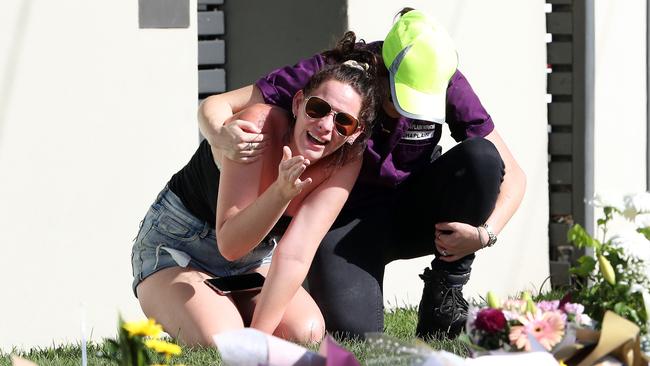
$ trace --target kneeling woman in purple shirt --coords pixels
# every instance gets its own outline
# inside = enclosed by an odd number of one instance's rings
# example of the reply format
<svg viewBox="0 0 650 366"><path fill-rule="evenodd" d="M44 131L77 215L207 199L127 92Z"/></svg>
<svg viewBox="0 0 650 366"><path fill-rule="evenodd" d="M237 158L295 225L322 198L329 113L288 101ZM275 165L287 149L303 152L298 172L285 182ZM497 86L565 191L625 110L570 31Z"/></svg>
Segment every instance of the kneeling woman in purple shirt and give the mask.
<svg viewBox="0 0 650 366"><path fill-rule="evenodd" d="M132 262L134 275L133 288L145 314L161 323L166 332L187 344L213 345L212 336L222 331L250 326L280 337L305 343L319 341L325 332L322 315L313 300L301 286L306 276L317 247L342 208L358 175L370 126L378 106L376 65L354 61L324 67L295 93L288 111L270 105L254 104L233 115L230 120L245 119L267 137L265 155L251 164L242 164L227 158L220 159L220 172L215 164L214 151L205 140L187 165L173 176L147 213L133 247ZM206 278L254 272L262 273L267 278L261 291L220 295L203 283ZM368 62L375 59L369 52Z"/></svg>
<svg viewBox="0 0 650 366"><path fill-rule="evenodd" d="M292 96L318 69L356 57L357 53L368 50L383 58L386 89L381 96L383 108L376 118L359 177L342 211L322 241L308 275L309 291L322 311L328 330L354 336L383 331L383 307L382 286L385 265L394 260L434 254L436 258L420 277L425 281L416 334L422 338L438 334L454 337L464 328L468 305L462 294L462 287L468 281L475 252L493 245L499 233L520 205L525 189L525 176L466 79L457 68L457 56L449 37L439 25L420 11L405 9L383 42L355 43L355 34L348 32L336 48L274 71L253 85L209 98L201 105L199 120L202 132L219 153L241 162L255 161L265 154L265 136L249 122L241 119L222 127L224 120L248 105L263 102L290 109ZM444 154L438 145L442 132L442 123L447 123L452 137L459 143ZM244 149L250 142L254 149Z"/></svg>

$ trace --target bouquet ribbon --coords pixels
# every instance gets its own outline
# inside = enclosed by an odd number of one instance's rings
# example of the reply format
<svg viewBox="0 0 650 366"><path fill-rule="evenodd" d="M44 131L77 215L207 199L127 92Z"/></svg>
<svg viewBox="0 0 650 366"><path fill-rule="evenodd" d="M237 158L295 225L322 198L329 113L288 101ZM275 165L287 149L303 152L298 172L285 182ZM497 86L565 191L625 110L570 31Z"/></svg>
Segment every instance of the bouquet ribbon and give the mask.
<svg viewBox="0 0 650 366"><path fill-rule="evenodd" d="M648 365L648 358L640 351L640 338L639 334L640 330L637 325L611 311L607 311L604 316L601 332L582 329L577 331L576 336L577 344L567 347L555 352L556 359L563 359L566 364L570 366L591 366L605 356L612 356L627 365L632 366Z"/></svg>

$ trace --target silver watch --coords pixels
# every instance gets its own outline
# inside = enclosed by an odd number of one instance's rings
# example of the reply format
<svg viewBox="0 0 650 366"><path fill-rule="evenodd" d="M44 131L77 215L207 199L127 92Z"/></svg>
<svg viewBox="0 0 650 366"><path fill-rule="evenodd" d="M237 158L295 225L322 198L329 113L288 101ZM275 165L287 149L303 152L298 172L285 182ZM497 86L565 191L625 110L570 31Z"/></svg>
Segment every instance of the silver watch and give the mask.
<svg viewBox="0 0 650 366"><path fill-rule="evenodd" d="M492 246L497 242L497 238L496 234L492 231L491 227L486 223L485 223L480 226L485 229L489 239L488 239L487 243L483 246L483 248Z"/></svg>

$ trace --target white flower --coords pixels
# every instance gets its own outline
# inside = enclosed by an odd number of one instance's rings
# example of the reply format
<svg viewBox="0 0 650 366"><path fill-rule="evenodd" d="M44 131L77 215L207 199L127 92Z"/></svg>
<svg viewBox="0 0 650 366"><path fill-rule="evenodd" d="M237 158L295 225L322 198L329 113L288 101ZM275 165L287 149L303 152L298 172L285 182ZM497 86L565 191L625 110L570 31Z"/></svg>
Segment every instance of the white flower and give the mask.
<svg viewBox="0 0 650 366"><path fill-rule="evenodd" d="M625 204L623 200L620 195L609 192L602 192L604 193L599 193L595 195L593 199L588 202L591 205L598 208L605 207L613 207L621 211L625 210Z"/></svg>
<svg viewBox="0 0 650 366"><path fill-rule="evenodd" d="M643 213L636 215L634 219L635 223L638 228L645 228L650 227L650 213Z"/></svg>
<svg viewBox="0 0 650 366"><path fill-rule="evenodd" d="M632 217L638 214L646 213L650 213L650 192L644 192L640 193L626 195L623 199L624 205L624 212L627 217Z"/></svg>
<svg viewBox="0 0 650 366"><path fill-rule="evenodd" d="M621 237L626 240L633 238L638 234L637 227L635 223L623 218L619 215L615 215L607 224L607 230L605 238L605 241L612 239ZM620 242L621 239L616 239Z"/></svg>
<svg viewBox="0 0 650 366"><path fill-rule="evenodd" d="M584 313L582 313L576 315L575 320L578 325L586 327L591 327L593 326L593 322L590 316Z"/></svg>
<svg viewBox="0 0 650 366"><path fill-rule="evenodd" d="M630 287L629 292L630 294L637 293L642 293L646 290L645 289L642 285L635 283Z"/></svg>
<svg viewBox="0 0 650 366"><path fill-rule="evenodd" d="M616 234L611 239L611 245L623 248L625 252L631 254L644 261L649 269L648 263L650 265L650 242L646 239L644 235L635 231L629 231Z"/></svg>

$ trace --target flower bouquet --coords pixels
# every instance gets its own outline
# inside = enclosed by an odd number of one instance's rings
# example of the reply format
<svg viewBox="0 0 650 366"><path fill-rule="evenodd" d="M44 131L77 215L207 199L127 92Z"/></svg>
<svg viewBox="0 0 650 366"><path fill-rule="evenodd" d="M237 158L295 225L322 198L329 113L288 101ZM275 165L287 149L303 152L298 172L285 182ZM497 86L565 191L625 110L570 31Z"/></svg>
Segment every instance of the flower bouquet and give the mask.
<svg viewBox="0 0 650 366"><path fill-rule="evenodd" d="M520 299L510 299L500 302L493 293L489 292L487 298L487 306L472 308L468 317L467 328L467 333L472 348L479 353L498 350L506 352L513 351L551 351L565 344L575 342L575 331L579 328L592 327L592 320L584 311L584 307L580 304L557 300L534 302L529 293L524 292Z"/></svg>

